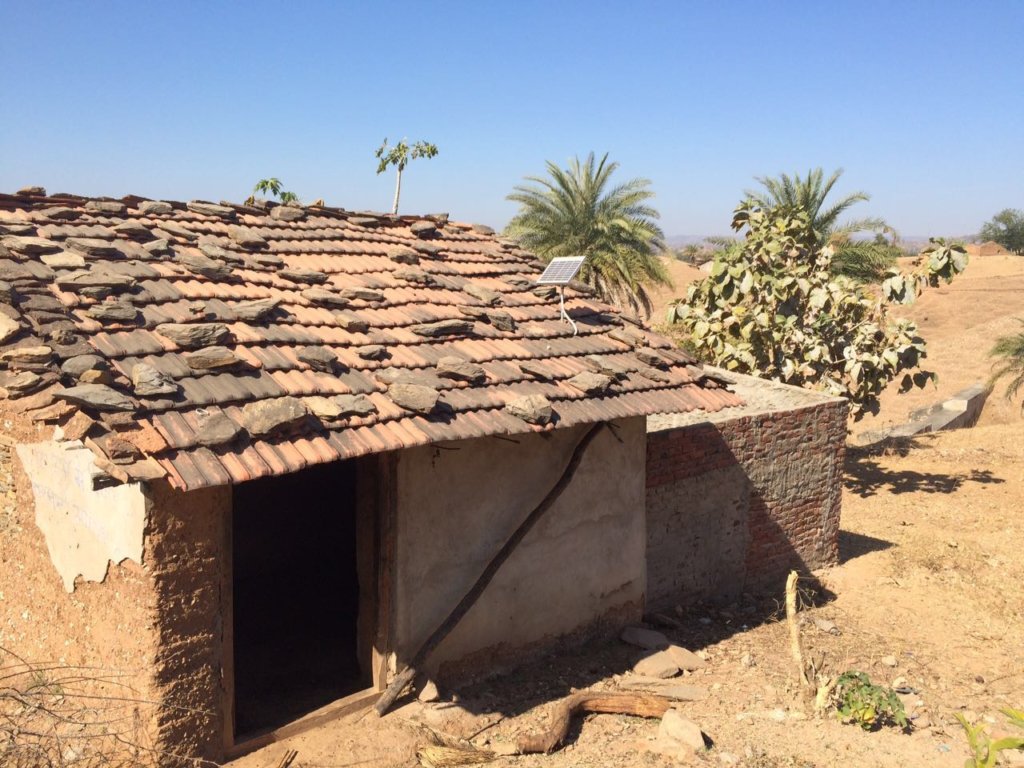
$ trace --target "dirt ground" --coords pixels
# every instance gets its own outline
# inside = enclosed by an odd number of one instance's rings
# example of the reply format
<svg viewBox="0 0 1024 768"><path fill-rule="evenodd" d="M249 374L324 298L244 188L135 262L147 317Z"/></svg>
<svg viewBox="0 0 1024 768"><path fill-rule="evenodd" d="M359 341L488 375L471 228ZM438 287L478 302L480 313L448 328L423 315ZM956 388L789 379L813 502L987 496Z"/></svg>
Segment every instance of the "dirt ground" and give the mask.
<svg viewBox="0 0 1024 768"><path fill-rule="evenodd" d="M679 680L702 688L707 699L677 705L710 739L714 747L693 759L694 764L816 768L857 765L913 768L962 766L968 752L955 712L999 730L1003 723L999 708L1024 705L1024 564L1019 545L1024 539L1024 443L1017 425L999 425L923 437L883 452L851 451L846 468L840 565L821 574L822 602L803 611L803 637L809 655L823 652L829 671L861 670L880 683L914 690L902 697L915 725L908 734L891 729L868 733L830 717L818 720L802 710L777 596L749 596L733 606L699 606L676 615L680 628L661 628L673 641L706 655L708 666ZM612 639L545 659L499 679L451 693L438 703L407 702L384 718L355 715L235 761L237 768L272 767L288 747L299 751L295 766L416 766L415 749L427 743L426 727L491 749L544 726L553 701L575 689L617 690L642 651ZM521 768L615 765L666 766L679 763L652 751L659 722L614 715L591 715L570 736L572 745L550 756L500 757L488 765ZM839 634L823 633L813 618L834 622Z"/></svg>
<svg viewBox="0 0 1024 768"><path fill-rule="evenodd" d="M960 768L968 756L967 742L954 716L958 713L998 734L1008 732L1000 708L1024 706L1024 434L1019 405L1006 403L997 389L975 429L929 435L880 449L850 449L846 466L839 565L817 575L821 586L800 616L807 655L823 654L828 673L861 670L878 683L898 688L913 725L906 733L889 728L869 733L830 716L819 719L803 710L778 595L748 595L733 605L691 606L672 615L677 627L657 627L672 640L705 656L707 667L675 681L698 686L706 698L676 706L701 727L711 747L686 762L698 765L735 765L751 768L870 766L912 768ZM444 691L440 702L426 704L407 699L385 718L358 714L236 760L235 768L274 768L287 748L299 751L294 768L321 766L416 766L416 748L428 744L429 730L470 740L480 748L503 750L520 735L544 728L554 702L576 689L619 690L642 651L612 638L540 660L500 678L457 691ZM989 351L995 336L1017 330L1016 316L1024 316L1024 259L1017 257L978 257L952 286L934 289L908 311L930 343L929 365L940 374L939 391L883 395L881 414L854 427L866 430L903 422L912 409L935 402L989 375ZM567 747L549 756L499 756L487 764L499 768L568 768L572 766L658 767L685 764L653 751L659 721L615 715L590 715L573 729ZM678 262L676 292L695 269ZM821 630L820 622L832 622L838 635Z"/></svg>

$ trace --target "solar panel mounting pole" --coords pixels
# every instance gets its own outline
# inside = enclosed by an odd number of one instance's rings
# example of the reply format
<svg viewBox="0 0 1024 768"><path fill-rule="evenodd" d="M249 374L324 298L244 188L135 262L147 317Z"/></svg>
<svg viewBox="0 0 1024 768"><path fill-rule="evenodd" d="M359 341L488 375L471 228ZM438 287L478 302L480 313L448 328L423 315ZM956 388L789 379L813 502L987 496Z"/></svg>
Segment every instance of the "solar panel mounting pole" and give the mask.
<svg viewBox="0 0 1024 768"><path fill-rule="evenodd" d="M585 256L574 256L572 257L556 257L551 260L537 281L537 285L553 285L558 286L560 299L560 318L565 320L573 327L573 336L578 335L578 327L569 315L565 308L565 297L564 293L565 287L575 276L582 266L585 260Z"/></svg>
<svg viewBox="0 0 1024 768"><path fill-rule="evenodd" d="M565 298L564 293L565 285L559 286L560 302L560 314L561 318L567 321L573 327L573 336L578 335L578 327L568 314L565 308Z"/></svg>

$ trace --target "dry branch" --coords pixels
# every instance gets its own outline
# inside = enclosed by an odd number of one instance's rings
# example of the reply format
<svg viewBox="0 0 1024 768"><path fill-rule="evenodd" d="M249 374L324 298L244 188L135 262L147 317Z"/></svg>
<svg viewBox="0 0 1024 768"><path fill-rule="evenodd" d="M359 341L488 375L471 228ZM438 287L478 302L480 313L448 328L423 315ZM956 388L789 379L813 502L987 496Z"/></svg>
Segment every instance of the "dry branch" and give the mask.
<svg viewBox="0 0 1024 768"><path fill-rule="evenodd" d="M806 690L811 684L808 678L804 662L799 627L797 621L797 589L798 575L797 571L791 571L788 576L786 584L786 613L790 639L790 650L798 670L798 676L802 686Z"/></svg>
<svg viewBox="0 0 1024 768"><path fill-rule="evenodd" d="M558 704L552 717L551 725L545 733L521 736L516 745L519 754L540 753L549 753L555 750L565 738L568 733L573 715L581 713L622 714L640 717L661 718L671 706L673 701L665 697L649 694L607 693L584 692L571 695Z"/></svg>
<svg viewBox="0 0 1024 768"><path fill-rule="evenodd" d="M412 682L429 656L468 612L490 583L500 568L527 534L555 502L571 482L588 446L606 424L598 423L591 427L576 446L567 465L560 478L537 507L528 515L488 564L475 583L446 618L423 643L406 668L394 678L375 705L377 715L385 714L408 684Z"/></svg>

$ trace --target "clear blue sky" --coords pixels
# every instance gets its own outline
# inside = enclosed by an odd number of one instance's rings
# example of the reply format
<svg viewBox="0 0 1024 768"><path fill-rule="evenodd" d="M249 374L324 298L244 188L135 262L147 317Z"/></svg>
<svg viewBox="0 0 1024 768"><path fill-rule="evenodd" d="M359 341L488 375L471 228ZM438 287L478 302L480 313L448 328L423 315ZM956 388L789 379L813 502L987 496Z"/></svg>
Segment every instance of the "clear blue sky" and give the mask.
<svg viewBox="0 0 1024 768"><path fill-rule="evenodd" d="M531 2L404 3L198 2L52 2L0 0L0 191L33 183L55 191L117 196L129 193L169 199L244 199L257 179L274 174L306 201L320 197L347 208L384 210L390 205L393 177L375 176L373 151L384 137L428 138L440 147L439 157L410 165L403 190L403 212L449 211L455 218L503 226L515 209L504 197L524 175L543 173L545 159L564 164L572 155L607 151L621 166L619 176L651 178L667 235L726 233L732 209L754 176L821 166L846 168L840 191L867 190L874 198L856 212L887 217L905 235L968 234L1003 207L1024 208L1024 1L663 3Z"/></svg>

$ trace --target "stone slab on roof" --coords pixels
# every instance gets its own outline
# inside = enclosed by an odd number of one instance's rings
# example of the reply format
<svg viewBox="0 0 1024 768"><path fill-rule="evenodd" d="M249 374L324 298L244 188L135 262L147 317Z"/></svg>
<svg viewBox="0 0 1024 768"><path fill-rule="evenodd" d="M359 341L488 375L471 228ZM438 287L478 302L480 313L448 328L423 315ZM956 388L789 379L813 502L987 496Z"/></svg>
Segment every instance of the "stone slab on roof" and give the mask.
<svg viewBox="0 0 1024 768"><path fill-rule="evenodd" d="M479 227L431 217L358 214L339 209L168 202L129 197L117 200L34 194L0 195L0 382L13 408L62 426L81 413L95 421L82 434L103 468L120 480L152 479L156 464L176 488L189 490L296 471L307 465L450 440L541 431L583 423L668 412L716 411L743 403L672 344L577 289L566 289L566 307L580 334L559 318L558 302L534 288L542 266L533 255ZM552 419L532 424L505 406L529 395L551 403ZM582 389L569 382L588 372L603 376L608 386ZM462 360L474 376L452 376Z"/></svg>

